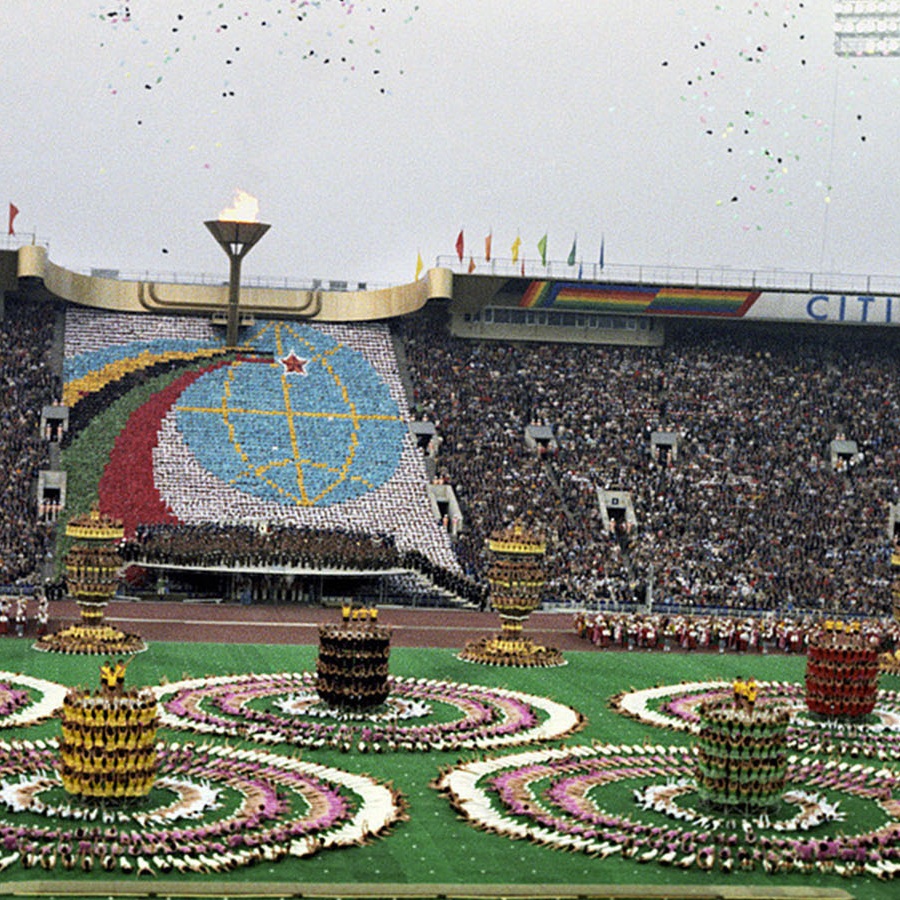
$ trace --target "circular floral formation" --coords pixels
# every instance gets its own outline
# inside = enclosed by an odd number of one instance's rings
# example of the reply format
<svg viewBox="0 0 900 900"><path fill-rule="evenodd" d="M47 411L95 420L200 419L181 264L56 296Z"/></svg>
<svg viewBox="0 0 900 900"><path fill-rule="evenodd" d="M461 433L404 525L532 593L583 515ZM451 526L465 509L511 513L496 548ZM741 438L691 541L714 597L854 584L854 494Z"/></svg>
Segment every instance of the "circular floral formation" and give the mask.
<svg viewBox="0 0 900 900"><path fill-rule="evenodd" d="M791 722L787 730L788 748L804 752L873 757L882 760L895 759L900 753L900 696L896 691L879 690L875 709L870 717L861 722L813 716L806 707L804 687L800 684L784 682L764 682L759 685L760 699L766 702L774 702L787 706L791 713ZM699 721L697 710L700 703L732 694L732 683L723 681L703 681L661 686L617 695L611 701L612 709L652 726L692 732Z"/></svg>
<svg viewBox="0 0 900 900"><path fill-rule="evenodd" d="M287 742L299 746L381 751L394 750L423 751L475 748L485 749L559 738L582 727L582 716L573 709L548 699L509 690L423 679L389 678L391 694L388 707L369 716L363 714L323 717L331 711L312 702L315 691L315 674L297 673L233 675L187 680L155 688L161 708L161 723L169 727L236 736L267 743Z"/></svg>
<svg viewBox="0 0 900 900"><path fill-rule="evenodd" d="M900 868L900 801L894 799L900 780L891 770L790 757L787 780L793 785L783 809L751 821L727 819L700 807L690 811L690 782L695 766L692 749L684 747L597 745L541 749L461 764L444 772L437 783L456 809L475 826L515 839L523 838L559 849L579 851L598 857L614 856L687 868L761 869L767 872L832 871L846 875L864 872L888 879ZM852 834L837 805L841 796L871 807L880 824L868 831ZM651 787L668 784L671 796L664 802Z"/></svg>
<svg viewBox="0 0 900 900"><path fill-rule="evenodd" d="M61 706L68 689L62 685L26 675L2 671L0 675L0 726L5 728L26 726L35 724L52 716Z"/></svg>
<svg viewBox="0 0 900 900"><path fill-rule="evenodd" d="M395 792L365 776L259 750L176 743L158 746L159 777L149 796L136 805L104 808L80 803L64 791L57 770L60 755L55 742L24 742L0 743L0 838L3 843L3 861L51 869L57 867L147 873L220 871L290 856L303 857L322 849L356 844L383 832L404 815L404 805Z"/></svg>

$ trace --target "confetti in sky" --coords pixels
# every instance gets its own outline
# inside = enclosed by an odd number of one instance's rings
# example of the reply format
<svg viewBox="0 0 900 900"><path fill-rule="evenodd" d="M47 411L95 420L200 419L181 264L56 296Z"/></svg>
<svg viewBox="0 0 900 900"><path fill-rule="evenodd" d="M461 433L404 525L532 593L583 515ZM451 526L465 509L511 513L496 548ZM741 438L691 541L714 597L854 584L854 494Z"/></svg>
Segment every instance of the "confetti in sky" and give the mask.
<svg viewBox="0 0 900 900"><path fill-rule="evenodd" d="M344 0L68 0L64 5L12 1L0 4L0 30L28 38L7 43L0 117L6 191L21 211L16 229L52 240L54 262L128 271L219 272L222 254L199 228L240 186L259 198L261 217L273 227L250 258L248 273L397 283L413 276L417 254L428 264L454 255L453 242L462 226L471 248L491 232L497 260L520 235L523 255L534 258L540 236L548 233L548 260L565 259L576 235L587 265L604 245L607 268L621 263L886 273L895 267L894 236L900 228L900 191L893 151L900 141L900 59L840 55L835 50L835 18L828 0L659 0L639 10L632 0L573 0L564 4L517 0L462 5L456 0L395 0L373 3Z"/></svg>
<svg viewBox="0 0 900 900"><path fill-rule="evenodd" d="M714 203L728 209L743 230L759 229L764 205L793 206L799 192L808 190L811 183L823 203L830 203L832 186L829 174L833 129L853 132L860 145L867 143L863 114L857 110L852 97L840 94L840 63L829 50L830 34L815 33L817 22L811 15L805 1L711 4L709 16L693 24L685 42L690 41L690 63L669 74L679 80L680 101L691 113L700 132L708 139L708 166L722 175ZM735 30L731 23L736 14L743 18L742 28ZM809 90L827 84L831 91ZM670 68L668 59L662 59L663 68Z"/></svg>
<svg viewBox="0 0 900 900"><path fill-rule="evenodd" d="M146 91L164 89L169 79L190 78L192 56L200 54L219 63L218 100L236 97L244 79L253 75L244 64L244 57L261 51L296 62L313 63L339 70L344 77L356 76L384 95L390 90L394 78L403 74L402 66L382 57L384 24L411 23L420 5L402 0L372 4L338 0L249 0L233 2L167 4L165 14L145 0L126 3L101 5L95 15L100 28L98 39L101 47L118 56L116 73L107 84L112 95L137 87Z"/></svg>

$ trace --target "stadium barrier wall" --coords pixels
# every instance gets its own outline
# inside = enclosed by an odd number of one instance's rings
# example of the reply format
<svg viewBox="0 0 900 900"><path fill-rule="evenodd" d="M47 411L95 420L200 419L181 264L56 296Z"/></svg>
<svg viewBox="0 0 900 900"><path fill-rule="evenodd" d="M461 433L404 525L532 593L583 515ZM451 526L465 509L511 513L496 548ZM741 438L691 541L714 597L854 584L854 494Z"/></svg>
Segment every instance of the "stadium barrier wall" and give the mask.
<svg viewBox="0 0 900 900"><path fill-rule="evenodd" d="M63 299L83 306L129 313L185 313L199 315L225 316L227 308L228 285L163 284L158 282L132 281L73 272L51 262L44 247L27 245L18 249L18 278L40 279L48 291ZM452 295L452 273L446 268L431 268L416 282L371 290L339 291L241 287L240 310L243 317L301 318L322 322L375 321L415 312L432 299L449 299Z"/></svg>

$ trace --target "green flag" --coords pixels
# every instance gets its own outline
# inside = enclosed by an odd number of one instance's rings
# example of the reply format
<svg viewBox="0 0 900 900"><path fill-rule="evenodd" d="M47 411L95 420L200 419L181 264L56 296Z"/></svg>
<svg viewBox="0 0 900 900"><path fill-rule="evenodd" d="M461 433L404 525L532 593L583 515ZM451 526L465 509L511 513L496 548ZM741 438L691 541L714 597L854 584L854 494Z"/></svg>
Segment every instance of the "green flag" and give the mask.
<svg viewBox="0 0 900 900"><path fill-rule="evenodd" d="M573 242L567 260L568 265L572 266L575 264L577 248L577 233L573 240Z"/></svg>
<svg viewBox="0 0 900 900"><path fill-rule="evenodd" d="M538 241L537 247L541 255L541 260L543 265L546 266L547 240L547 233Z"/></svg>

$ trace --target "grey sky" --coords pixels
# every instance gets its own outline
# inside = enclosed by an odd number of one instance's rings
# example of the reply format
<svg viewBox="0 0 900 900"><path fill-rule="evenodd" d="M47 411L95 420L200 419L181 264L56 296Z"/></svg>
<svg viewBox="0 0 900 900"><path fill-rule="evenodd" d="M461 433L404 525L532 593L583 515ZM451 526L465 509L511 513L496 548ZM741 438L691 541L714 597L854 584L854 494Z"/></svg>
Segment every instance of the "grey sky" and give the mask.
<svg viewBox="0 0 900 900"><path fill-rule="evenodd" d="M433 0L306 4L284 0L134 0L129 4L94 0L5 0L1 5L0 186L20 210L15 228L49 242L51 259L70 268L226 273L226 260L201 224L229 204L236 187L254 193L271 230L245 261L244 274L396 282L412 280L417 252L429 266L439 254L451 255L460 227L477 262L492 231L494 256L507 257L518 233L525 257L538 258L537 242L546 231L551 259L565 259L577 233L579 259L595 263L604 237L606 262L896 274L895 237L900 231L896 153L900 140L900 59L835 57L831 3L736 0L555 0Z"/></svg>

